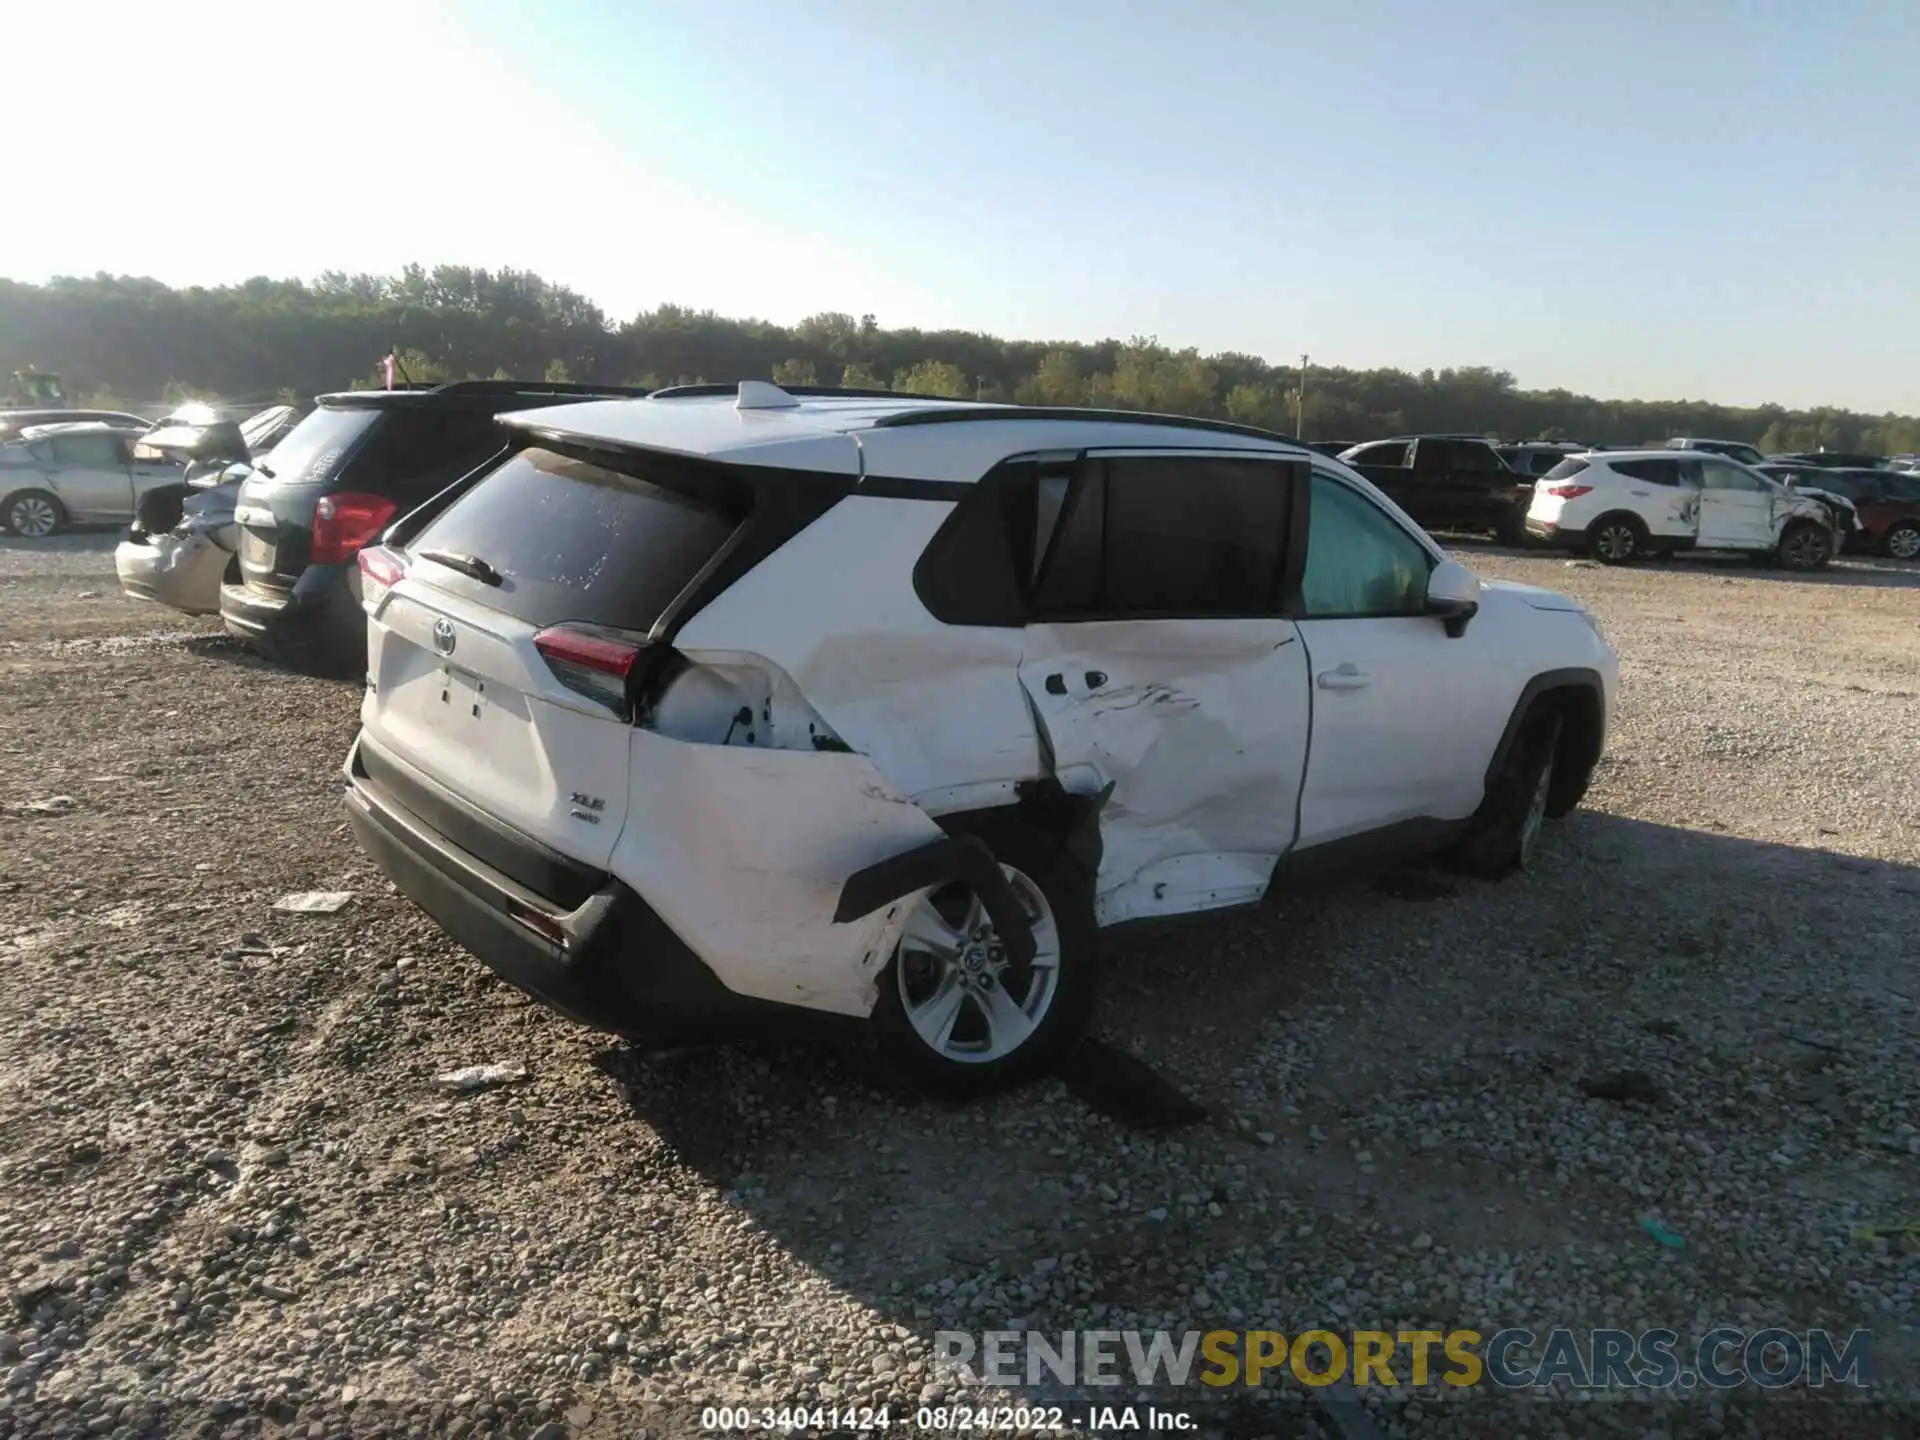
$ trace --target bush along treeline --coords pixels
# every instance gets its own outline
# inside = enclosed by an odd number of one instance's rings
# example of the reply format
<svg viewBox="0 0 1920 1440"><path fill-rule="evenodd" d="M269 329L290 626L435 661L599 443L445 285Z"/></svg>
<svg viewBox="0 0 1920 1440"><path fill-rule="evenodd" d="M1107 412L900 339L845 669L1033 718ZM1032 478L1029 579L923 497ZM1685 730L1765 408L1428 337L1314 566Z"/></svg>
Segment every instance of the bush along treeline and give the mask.
<svg viewBox="0 0 1920 1440"><path fill-rule="evenodd" d="M1733 407L1697 401L1602 400L1561 390L1523 390L1506 371L1477 367L1426 370L1311 368L1301 401L1299 369L1243 353L1169 349L1148 337L1087 343L1011 341L972 332L882 328L872 315L818 314L789 326L666 305L617 322L580 294L524 271L414 266L393 277L328 272L311 281L254 278L233 286L175 289L149 279L102 275L31 285L0 279L0 374L28 367L60 373L75 400L96 405L151 405L193 395L261 404L378 382L379 359L393 350L412 381L495 376L648 385L763 377L779 382L881 388L994 401L1152 410L1229 419L1317 439L1365 440L1398 433L1439 431L1638 445L1685 434L1748 441L1768 451L1826 448L1890 453L1920 449L1920 418L1823 408Z"/></svg>

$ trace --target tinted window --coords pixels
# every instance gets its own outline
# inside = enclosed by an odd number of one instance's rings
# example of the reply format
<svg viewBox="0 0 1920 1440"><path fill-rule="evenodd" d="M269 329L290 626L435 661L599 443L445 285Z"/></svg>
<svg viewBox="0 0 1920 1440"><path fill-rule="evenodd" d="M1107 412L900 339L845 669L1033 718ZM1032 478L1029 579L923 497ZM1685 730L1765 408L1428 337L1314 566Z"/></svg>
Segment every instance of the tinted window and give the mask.
<svg viewBox="0 0 1920 1440"><path fill-rule="evenodd" d="M1317 473L1312 477L1311 514L1302 597L1304 614L1310 617L1411 615L1423 612L1431 560L1428 552L1396 522L1361 493L1331 477Z"/></svg>
<svg viewBox="0 0 1920 1440"><path fill-rule="evenodd" d="M57 464L97 468L119 467L125 463L120 441L114 435L97 433L52 436L50 441L53 458Z"/></svg>
<svg viewBox="0 0 1920 1440"><path fill-rule="evenodd" d="M1536 452L1531 455L1526 472L1537 476L1546 474L1564 462L1559 452Z"/></svg>
<svg viewBox="0 0 1920 1440"><path fill-rule="evenodd" d="M1288 497L1288 468L1282 463L1205 457L1136 457L1089 464L1071 497L1036 597L1035 611L1058 618L1076 615L1238 615L1272 613L1277 605Z"/></svg>
<svg viewBox="0 0 1920 1440"><path fill-rule="evenodd" d="M275 446L270 458L260 464L255 474L277 485L324 481L337 469L348 450L360 441L382 413L373 409L344 409L319 406Z"/></svg>
<svg viewBox="0 0 1920 1440"><path fill-rule="evenodd" d="M1578 475L1589 468L1589 463L1586 459L1569 458L1560 461L1547 471L1543 478L1550 480L1564 480Z"/></svg>
<svg viewBox="0 0 1920 1440"><path fill-rule="evenodd" d="M1849 499L1860 500L1871 498L1878 491L1872 477L1856 475L1845 472L1827 472L1829 473L1796 474L1789 483L1805 488L1826 490Z"/></svg>
<svg viewBox="0 0 1920 1440"><path fill-rule="evenodd" d="M1497 472L1503 468L1499 458L1489 446L1468 442L1455 442L1452 447L1453 453L1452 459L1454 467L1465 472L1484 473Z"/></svg>
<svg viewBox="0 0 1920 1440"><path fill-rule="evenodd" d="M360 447L346 459L339 483L348 488L395 496L403 500L424 500L505 447L506 437L492 414L463 408L403 407L388 413Z"/></svg>
<svg viewBox="0 0 1920 1440"><path fill-rule="evenodd" d="M1890 473L1882 478L1886 498L1908 502L1920 502L1920 476L1906 473L1895 474Z"/></svg>
<svg viewBox="0 0 1920 1440"><path fill-rule="evenodd" d="M1678 460L1658 459L1640 459L1636 460L1618 460L1610 462L1610 466L1615 472L1636 480L1667 486L1676 486L1681 483L1683 462Z"/></svg>
<svg viewBox="0 0 1920 1440"><path fill-rule="evenodd" d="M1361 447L1349 456L1346 463L1360 465L1379 465L1404 467L1407 463L1408 445L1404 442L1382 442Z"/></svg>
<svg viewBox="0 0 1920 1440"><path fill-rule="evenodd" d="M709 467L635 457L618 470L533 448L509 459L435 518L408 545L420 574L434 584L541 626L570 620L647 631L745 519L749 500ZM506 579L494 587L417 556L434 549L481 558Z"/></svg>

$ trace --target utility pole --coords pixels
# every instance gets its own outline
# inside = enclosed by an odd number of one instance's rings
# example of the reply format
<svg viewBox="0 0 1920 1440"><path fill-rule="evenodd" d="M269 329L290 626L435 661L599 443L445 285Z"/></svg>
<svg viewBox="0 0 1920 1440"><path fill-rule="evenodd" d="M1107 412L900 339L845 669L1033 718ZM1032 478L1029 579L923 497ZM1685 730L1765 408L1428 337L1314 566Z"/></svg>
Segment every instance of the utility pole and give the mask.
<svg viewBox="0 0 1920 1440"><path fill-rule="evenodd" d="M1304 419L1304 402L1309 362L1309 354L1303 353L1300 358L1300 375L1298 388L1296 394L1296 438L1305 440Z"/></svg>

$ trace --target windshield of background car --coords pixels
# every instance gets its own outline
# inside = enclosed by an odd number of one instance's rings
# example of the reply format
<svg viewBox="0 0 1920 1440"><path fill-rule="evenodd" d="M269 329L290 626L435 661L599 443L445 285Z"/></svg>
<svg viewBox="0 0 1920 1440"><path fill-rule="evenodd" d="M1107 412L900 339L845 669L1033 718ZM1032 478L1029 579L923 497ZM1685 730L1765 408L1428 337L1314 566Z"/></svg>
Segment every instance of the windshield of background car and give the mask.
<svg viewBox="0 0 1920 1440"><path fill-rule="evenodd" d="M598 464L537 448L518 452L433 519L406 547L427 582L540 626L572 621L647 631L730 538L750 508L750 495L714 468L663 456L623 456ZM480 559L507 580L495 587L421 557L433 550Z"/></svg>
<svg viewBox="0 0 1920 1440"><path fill-rule="evenodd" d="M256 476L274 484L319 483L335 471L347 454L386 413L376 408L332 408L324 406L315 409L274 447L269 461L256 468Z"/></svg>

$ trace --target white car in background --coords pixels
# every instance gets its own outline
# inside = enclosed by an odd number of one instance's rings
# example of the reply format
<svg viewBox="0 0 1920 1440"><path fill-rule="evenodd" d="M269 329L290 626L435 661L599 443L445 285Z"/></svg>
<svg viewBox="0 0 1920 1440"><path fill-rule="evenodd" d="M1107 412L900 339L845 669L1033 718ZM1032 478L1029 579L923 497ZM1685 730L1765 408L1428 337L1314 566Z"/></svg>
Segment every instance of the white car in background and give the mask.
<svg viewBox="0 0 1920 1440"><path fill-rule="evenodd" d="M1587 554L1608 565L1624 564L1653 555L1696 549L1739 551L1796 570L1820 569L1840 550L1840 539L1830 507L1810 495L1798 494L1748 466L1716 454L1665 449L1593 452L1567 458L1537 482L1525 525L1532 539Z"/></svg>
<svg viewBox="0 0 1920 1440"><path fill-rule="evenodd" d="M1547 821L1576 806L1601 755L1617 679L1616 657L1578 602L1536 587L1478 579L1347 466L1263 430L1169 417L783 390L753 381L506 415L507 454L437 495L358 556L370 633L361 730L347 761L346 807L359 842L400 888L499 975L581 1022L672 1044L730 1015L818 1011L872 1019L904 1075L967 1090L1032 1072L1070 1043L1089 1015L1100 926L1260 901L1279 874L1410 849L1449 848L1468 872L1491 877L1526 864Z"/></svg>

